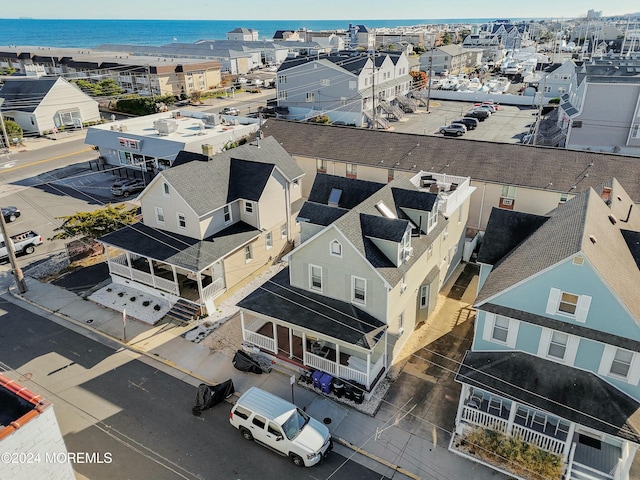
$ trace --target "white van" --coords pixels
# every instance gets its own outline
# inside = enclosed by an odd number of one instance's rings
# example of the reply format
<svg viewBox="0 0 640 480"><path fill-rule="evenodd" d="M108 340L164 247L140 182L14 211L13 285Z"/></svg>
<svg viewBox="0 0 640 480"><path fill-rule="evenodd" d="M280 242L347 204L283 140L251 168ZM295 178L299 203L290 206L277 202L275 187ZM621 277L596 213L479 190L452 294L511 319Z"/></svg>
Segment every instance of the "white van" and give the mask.
<svg viewBox="0 0 640 480"><path fill-rule="evenodd" d="M245 439L254 440L282 455L290 457L294 464L298 466L313 466L326 456L333 446L331 435L327 427L318 421L312 418L293 404L270 393L255 387L251 387L239 399L231 410L230 415L230 424L239 429Z"/></svg>

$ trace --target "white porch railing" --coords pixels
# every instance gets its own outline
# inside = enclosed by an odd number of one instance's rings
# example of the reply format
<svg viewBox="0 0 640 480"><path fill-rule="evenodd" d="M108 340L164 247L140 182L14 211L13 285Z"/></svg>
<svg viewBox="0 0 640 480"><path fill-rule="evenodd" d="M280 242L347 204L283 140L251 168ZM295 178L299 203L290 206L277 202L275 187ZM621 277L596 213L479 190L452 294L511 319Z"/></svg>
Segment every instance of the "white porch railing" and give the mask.
<svg viewBox="0 0 640 480"><path fill-rule="evenodd" d="M335 361L332 361L311 353L309 352L305 352L304 360L304 364L335 376L337 373L337 365Z"/></svg>
<svg viewBox="0 0 640 480"><path fill-rule="evenodd" d="M128 278L130 278L130 270L128 266L118 263L109 261L108 264L109 269L110 273L112 273Z"/></svg>
<svg viewBox="0 0 640 480"><path fill-rule="evenodd" d="M257 346L265 349L273 353L276 353L275 340L257 333L245 330L243 332L243 340L251 343Z"/></svg>
<svg viewBox="0 0 640 480"><path fill-rule="evenodd" d="M131 278L135 281L141 282L142 283L153 286L153 278L151 274L149 273L134 269L131 269Z"/></svg>
<svg viewBox="0 0 640 480"><path fill-rule="evenodd" d="M499 431L504 433L507 432L508 424L507 420L494 416L486 412L471 407L465 406L462 413L462 419L468 423L489 429Z"/></svg>
<svg viewBox="0 0 640 480"><path fill-rule="evenodd" d="M348 380L352 380L361 384L368 386L368 377L367 373L353 368L342 365L339 365L339 371L338 376L343 379Z"/></svg>
<svg viewBox="0 0 640 480"><path fill-rule="evenodd" d="M533 430L527 428L517 424L513 425L512 435L527 443L535 445L543 450L556 454L561 455L563 454L565 446L565 442Z"/></svg>
<svg viewBox="0 0 640 480"><path fill-rule="evenodd" d="M179 295L179 288L177 284L173 280L169 280L162 277L154 276L155 287L162 289L172 294Z"/></svg>
<svg viewBox="0 0 640 480"><path fill-rule="evenodd" d="M203 288L202 292L203 300L211 298L216 298L214 297L225 290L224 278L220 278Z"/></svg>

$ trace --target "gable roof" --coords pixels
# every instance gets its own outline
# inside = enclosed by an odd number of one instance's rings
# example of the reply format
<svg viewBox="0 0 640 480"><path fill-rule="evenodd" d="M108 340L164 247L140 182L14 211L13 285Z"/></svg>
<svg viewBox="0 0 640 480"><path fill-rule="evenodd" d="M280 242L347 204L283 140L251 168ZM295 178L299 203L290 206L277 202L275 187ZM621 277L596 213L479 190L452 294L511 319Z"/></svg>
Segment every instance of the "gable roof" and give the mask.
<svg viewBox="0 0 640 480"><path fill-rule="evenodd" d="M59 77L41 77L39 78L21 78L17 79L11 78L6 79L4 85L0 90L0 98L4 98L4 102L1 107L2 111L8 111L10 110L28 112L34 112L44 98L58 81Z"/></svg>
<svg viewBox="0 0 640 480"><path fill-rule="evenodd" d="M417 173L421 170L470 177L475 182L486 182L504 185L522 186L541 190L575 194L600 185L603 179L613 178L624 179L624 186L635 202L640 202L640 164L638 157L545 147L470 140L462 138L453 140L439 137L342 126L334 126L272 119L268 119L262 128L266 135L272 135L291 155L330 160Z"/></svg>
<svg viewBox="0 0 640 480"><path fill-rule="evenodd" d="M270 176L276 167L290 181L300 177L305 173L291 157L274 139L269 137L260 141L260 148L254 142L214 155L210 159L205 155L187 152L180 152L173 167L159 173L178 193L200 217L224 205L240 198L255 201L259 199Z"/></svg>
<svg viewBox="0 0 640 480"><path fill-rule="evenodd" d="M320 173L316 177L308 197L308 201L328 205L332 189L337 189L342 191L337 207L346 209L350 209L361 203L373 194L385 186L386 184Z"/></svg>
<svg viewBox="0 0 640 480"><path fill-rule="evenodd" d="M477 297L476 304L481 304L491 297L512 286L580 252L585 256L589 263L640 323L640 298L637 294L636 287L640 282L640 272L621 232L627 224L610 220L611 209L593 188L556 207L549 215L549 219L500 262L492 270ZM613 203L624 201L614 198Z"/></svg>

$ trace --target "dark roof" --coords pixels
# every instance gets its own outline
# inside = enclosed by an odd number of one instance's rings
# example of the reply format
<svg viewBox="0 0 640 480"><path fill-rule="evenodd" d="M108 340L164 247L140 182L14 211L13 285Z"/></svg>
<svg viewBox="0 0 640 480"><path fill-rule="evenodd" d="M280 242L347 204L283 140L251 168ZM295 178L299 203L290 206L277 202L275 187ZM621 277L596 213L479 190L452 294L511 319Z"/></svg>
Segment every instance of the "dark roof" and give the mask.
<svg viewBox="0 0 640 480"><path fill-rule="evenodd" d="M400 242L408 228L409 224L408 220L392 219L381 216L368 215L361 212L360 217L360 222L363 236L367 237L376 238L396 242Z"/></svg>
<svg viewBox="0 0 640 480"><path fill-rule="evenodd" d="M438 137L341 126L333 126L269 119L263 127L265 135L271 135L292 155L337 161L417 173L421 170L471 177L472 181L525 187L562 193L570 192L574 194L598 185L607 179L614 177L621 179L635 202L640 202L640 164L638 157L545 147Z"/></svg>
<svg viewBox="0 0 640 480"><path fill-rule="evenodd" d="M487 224L486 229L478 255L477 262L493 265L497 263L543 224L550 217L525 213L493 207Z"/></svg>
<svg viewBox="0 0 640 480"><path fill-rule="evenodd" d="M625 230L621 230L621 233L635 261L638 268L640 269L640 232Z"/></svg>
<svg viewBox="0 0 640 480"><path fill-rule="evenodd" d="M200 217L236 199L258 200L274 167L278 167L289 181L300 177L305 173L273 138L269 137L260 141L260 149L254 142L214 155L210 160L206 155L183 152L179 153L172 168L163 170L160 174L185 200Z"/></svg>
<svg viewBox="0 0 640 480"><path fill-rule="evenodd" d="M1 107L2 111L15 110L13 111L34 112L40 103L51 89L58 79L58 77L41 77L36 79L33 78L7 79L0 91L0 98L4 98L4 102Z"/></svg>
<svg viewBox="0 0 640 480"><path fill-rule="evenodd" d="M606 203L594 189L590 189L560 205L549 214L549 219L501 261L489 274L478 295L476 303L480 305L495 295L580 252L586 259L602 280L628 309L638 322L640 322L640 298L637 294L636 287L640 282L640 272L620 230L631 227L632 223L612 222L609 217L614 209L625 211L624 204L631 202L614 179L614 187L611 192L612 202Z"/></svg>
<svg viewBox="0 0 640 480"><path fill-rule="evenodd" d="M142 223L126 226L116 231L99 238L100 242L162 262L184 268L191 271L201 271L217 261L260 235L259 230L243 222L238 222L201 241L190 237L149 227Z"/></svg>
<svg viewBox="0 0 640 480"><path fill-rule="evenodd" d="M328 204L332 189L338 189L343 192L338 203L338 207L346 209L350 209L361 203L373 194L385 186L386 184L319 173L316 176L308 198L309 201L321 204Z"/></svg>
<svg viewBox="0 0 640 480"><path fill-rule="evenodd" d="M331 207L329 206L307 201L302 207L298 215L297 221L308 221L308 222L316 225L327 226L335 221L349 211L338 207Z"/></svg>
<svg viewBox="0 0 640 480"><path fill-rule="evenodd" d="M523 353L519 352L476 352L468 351L456 375L456 380L523 403L553 414L565 419L640 444L640 421L638 414L640 403L626 395L592 373Z"/></svg>
<svg viewBox="0 0 640 480"><path fill-rule="evenodd" d="M392 188L392 194L397 207L419 210L432 211L434 205L437 199L437 194L433 193L396 188Z"/></svg>
<svg viewBox="0 0 640 480"><path fill-rule="evenodd" d="M285 268L237 304L240 307L294 325L314 331L318 331L330 337L368 349L372 349L378 341L374 338L386 329L386 325L372 316L350 303L336 300L291 286L289 282L289 268Z"/></svg>

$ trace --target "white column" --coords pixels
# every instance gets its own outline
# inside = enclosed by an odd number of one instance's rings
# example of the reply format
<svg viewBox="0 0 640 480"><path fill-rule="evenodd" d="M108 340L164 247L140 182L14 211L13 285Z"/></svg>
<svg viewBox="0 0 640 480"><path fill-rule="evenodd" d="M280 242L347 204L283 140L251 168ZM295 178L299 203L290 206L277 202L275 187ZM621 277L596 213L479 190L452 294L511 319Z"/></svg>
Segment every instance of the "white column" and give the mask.
<svg viewBox="0 0 640 480"><path fill-rule="evenodd" d="M302 361L303 365L306 365L305 361L306 355L306 342L307 344L306 336L306 332L303 331L302 334L302 352L303 350L302 358L303 356Z"/></svg>
<svg viewBox="0 0 640 480"><path fill-rule="evenodd" d="M293 358L293 331L290 327L289 330L289 358Z"/></svg>
<svg viewBox="0 0 640 480"><path fill-rule="evenodd" d="M156 279L152 262L153 261L149 258L147 258L147 262L149 266L150 273L152 278L152 284L154 287L155 289L156 285Z"/></svg>
<svg viewBox="0 0 640 480"><path fill-rule="evenodd" d="M179 296L180 294L179 283L178 281L176 267L173 265L171 265L172 272L173 274L175 294Z"/></svg>
<svg viewBox="0 0 640 480"><path fill-rule="evenodd" d="M133 279L132 266L132 264L130 256L130 252L125 252L125 253L129 270L129 275L131 279Z"/></svg>
<svg viewBox="0 0 640 480"><path fill-rule="evenodd" d="M465 401L466 401L470 394L470 387L466 384L462 384L462 389L459 398L459 402L455 422L455 433L460 433L458 427L460 424Z"/></svg>
<svg viewBox="0 0 640 480"><path fill-rule="evenodd" d="M244 310L240 310L240 312L241 328L243 341L246 341L245 328ZM174 272L175 274L175 270L174 268Z"/></svg>
<svg viewBox="0 0 640 480"><path fill-rule="evenodd" d="M279 351L278 344L277 325L272 319L273 332L274 342L274 348L276 355Z"/></svg>
<svg viewBox="0 0 640 480"><path fill-rule="evenodd" d="M339 376L340 372L340 348L338 344L335 344L336 360L336 376L340 377Z"/></svg>
<svg viewBox="0 0 640 480"><path fill-rule="evenodd" d="M573 422L571 422L565 443L563 451L563 462L567 462L572 442L573 442L573 438L575 431L576 424Z"/></svg>
<svg viewBox="0 0 640 480"><path fill-rule="evenodd" d="M508 420L507 430L507 434L511 434L512 432L514 422L516 413L517 411L517 402L513 401L511 403L511 408Z"/></svg>
<svg viewBox="0 0 640 480"><path fill-rule="evenodd" d="M366 384L367 389L369 389L371 385L372 380L371 377L371 355L369 351L367 354L367 386Z"/></svg>

